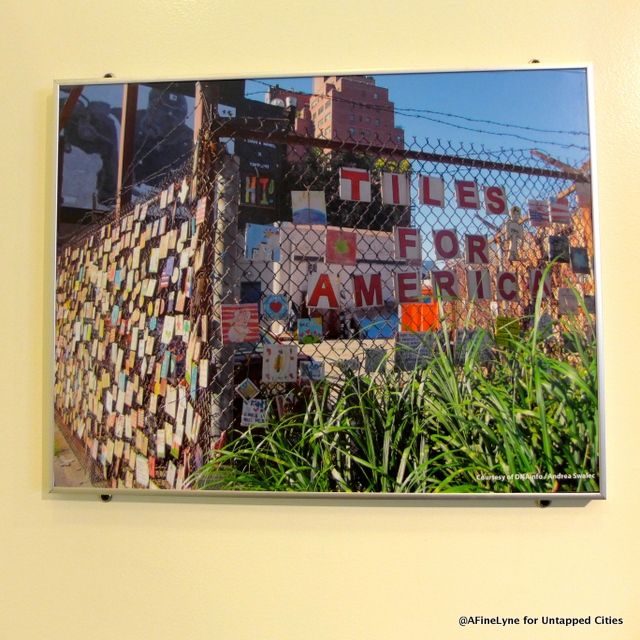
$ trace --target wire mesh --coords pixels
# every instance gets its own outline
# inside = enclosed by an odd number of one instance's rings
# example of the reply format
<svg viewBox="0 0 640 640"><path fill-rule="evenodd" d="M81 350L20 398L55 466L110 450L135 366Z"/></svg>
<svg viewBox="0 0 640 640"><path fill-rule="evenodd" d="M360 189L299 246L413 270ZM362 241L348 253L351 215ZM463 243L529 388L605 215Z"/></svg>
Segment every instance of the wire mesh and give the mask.
<svg viewBox="0 0 640 640"><path fill-rule="evenodd" d="M589 181L588 165L574 171L550 169L521 151L494 152L427 141L405 147L405 139L368 136L314 138L293 131L291 118L217 118L209 107L193 161L169 172L152 197L140 198L124 211L110 214L59 250L57 271L55 408L59 427L92 461L92 481L102 486L184 488L186 479L226 440L271 409L281 414L303 399L311 381L376 371L409 335L440 331L459 349L469 331L531 316L536 292L529 279L551 261L550 292L543 309L550 319L576 311L570 298L576 291L590 305L594 294L591 207L578 193ZM346 193L340 170L346 168L367 172L370 198ZM558 223L535 216L535 203L565 198ZM415 230L420 258L399 256L399 229ZM425 204L424 177L434 178L443 188L438 206ZM319 209L296 207L291 194L321 193ZM403 302L399 282L412 272L414 293ZM447 299L445 284L456 281L456 298ZM395 366L400 368L414 365L396 354ZM453 256L443 256L442 231ZM508 288L499 286L503 274L508 272ZM400 191L407 184L406 202Z"/></svg>

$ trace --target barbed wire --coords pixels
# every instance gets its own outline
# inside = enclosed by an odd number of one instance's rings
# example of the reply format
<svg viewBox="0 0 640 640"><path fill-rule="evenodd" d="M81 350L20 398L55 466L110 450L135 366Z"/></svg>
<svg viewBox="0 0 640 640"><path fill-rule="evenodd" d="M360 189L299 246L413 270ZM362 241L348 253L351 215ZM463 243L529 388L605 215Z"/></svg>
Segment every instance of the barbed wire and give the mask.
<svg viewBox="0 0 640 640"><path fill-rule="evenodd" d="M514 138L538 144L551 145L567 149L589 150L588 146L561 142L535 139L513 133L491 131L457 124L423 115L423 113L430 113L459 118L471 121L485 122L505 127L512 127L535 131L543 131L531 127L481 120L458 115L427 110L419 110L394 106L390 107L363 102L334 95L329 96L315 93L308 93L297 90L289 90L295 93L351 105L369 110L390 113L433 122L461 130L490 135ZM576 135L589 135L585 132L579 132L556 130L548 130L549 133L558 133ZM270 89L277 89L281 87L253 78L252 81L263 85Z"/></svg>
<svg viewBox="0 0 640 640"><path fill-rule="evenodd" d="M589 136L588 132L582 131L566 130L542 128L497 121L472 117L459 114L450 113L426 109L421 109L405 107L398 107L403 112L426 113L454 118L462 119L466 121L483 123L508 128L513 128L544 133L551 133L567 135L572 135Z"/></svg>

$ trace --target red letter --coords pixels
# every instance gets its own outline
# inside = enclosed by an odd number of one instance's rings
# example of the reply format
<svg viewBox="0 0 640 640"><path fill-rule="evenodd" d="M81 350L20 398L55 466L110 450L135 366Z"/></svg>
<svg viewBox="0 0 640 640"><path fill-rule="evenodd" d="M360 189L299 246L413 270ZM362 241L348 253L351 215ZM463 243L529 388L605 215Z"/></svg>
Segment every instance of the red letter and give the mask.
<svg viewBox="0 0 640 640"><path fill-rule="evenodd" d="M339 306L330 275L325 273L321 274L315 273L310 279L310 292L308 298L307 306L311 308L338 308ZM322 297L326 299L326 303L321 301Z"/></svg>
<svg viewBox="0 0 640 640"><path fill-rule="evenodd" d="M382 172L382 204L408 206L409 202L409 180L407 174L402 174Z"/></svg>
<svg viewBox="0 0 640 640"><path fill-rule="evenodd" d="M412 271L410 272L400 272L396 273L396 295L398 303L405 303L418 301L421 295L421 284L419 272Z"/></svg>
<svg viewBox="0 0 640 640"><path fill-rule="evenodd" d="M472 181L456 181L455 185L458 207L468 209L479 209L479 198L476 183Z"/></svg>
<svg viewBox="0 0 640 640"><path fill-rule="evenodd" d="M398 174L391 174L392 196L392 202L395 204L399 203L400 199L398 179Z"/></svg>
<svg viewBox="0 0 640 640"><path fill-rule="evenodd" d="M518 299L518 287L516 274L511 272L499 272L497 279L497 287L498 299L506 301L514 301Z"/></svg>
<svg viewBox="0 0 640 640"><path fill-rule="evenodd" d="M371 202L371 198L370 181L369 174L367 170L353 168L340 168L340 198L344 200L361 201Z"/></svg>
<svg viewBox="0 0 640 640"><path fill-rule="evenodd" d="M395 256L396 260L405 260L409 262L421 262L421 248L420 235L418 229L407 227L394 227L395 251Z"/></svg>
<svg viewBox="0 0 640 640"><path fill-rule="evenodd" d="M381 279L381 274L377 273L371 273L373 274L353 275L354 300L356 308L384 306Z"/></svg>
<svg viewBox="0 0 640 640"><path fill-rule="evenodd" d="M532 269L530 272L530 292L534 302L535 302L542 279L543 271L538 269ZM546 299L547 297L551 297L552 293L550 280L548 274L543 283L543 288L542 299Z"/></svg>
<svg viewBox="0 0 640 640"><path fill-rule="evenodd" d="M433 269L432 276L435 287L443 300L458 298L457 281L454 272L446 270L437 271Z"/></svg>
<svg viewBox="0 0 640 640"><path fill-rule="evenodd" d="M489 299L491 296L491 289L488 269L483 269L479 270L467 271L467 286L468 298L469 300L482 299Z"/></svg>
<svg viewBox="0 0 640 640"><path fill-rule="evenodd" d="M505 191L502 187L494 186L484 188L485 200L485 208L488 213L494 214L503 215L508 213L506 195Z"/></svg>
<svg viewBox="0 0 640 640"><path fill-rule="evenodd" d="M438 177L427 176L419 175L419 200L420 204L424 204L432 206L444 207L444 183L442 179Z"/></svg>
<svg viewBox="0 0 640 640"><path fill-rule="evenodd" d="M459 246L455 230L441 230L437 231L433 230L433 238L436 254L439 259L449 259L457 257L459 254Z"/></svg>
<svg viewBox="0 0 640 640"><path fill-rule="evenodd" d="M488 264L489 262L486 251L488 247L488 244L486 236L478 235L466 235L466 244L467 262L470 264Z"/></svg>

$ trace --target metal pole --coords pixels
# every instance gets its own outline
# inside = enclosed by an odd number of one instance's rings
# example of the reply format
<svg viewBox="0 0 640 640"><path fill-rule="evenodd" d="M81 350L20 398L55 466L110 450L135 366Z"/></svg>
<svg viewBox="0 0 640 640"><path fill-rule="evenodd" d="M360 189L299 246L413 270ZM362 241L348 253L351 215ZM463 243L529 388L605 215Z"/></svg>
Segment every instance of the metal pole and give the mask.
<svg viewBox="0 0 640 640"><path fill-rule="evenodd" d="M218 171L215 177L215 193L214 248L212 282L212 296L213 310L220 322L222 305L237 302L237 275L239 252L238 233L239 161L236 156L230 156L222 152ZM221 331L213 332L212 341L212 357L215 364L215 375L212 386L211 421L211 431L214 441L231 425L233 417L234 383L234 346L221 344Z"/></svg>
<svg viewBox="0 0 640 640"><path fill-rule="evenodd" d="M315 138L288 132L282 129L282 121L267 123L258 119L243 118L225 122L219 122L216 126L215 135L219 137L231 137L254 140L266 140L275 144L296 145L341 151L351 151L375 156L390 157L402 155L403 159L439 163L483 169L570 180L577 182L590 182L590 177L583 172L584 166L578 169L563 165L568 170L554 170L466 157L409 149L401 149L374 144L333 139Z"/></svg>

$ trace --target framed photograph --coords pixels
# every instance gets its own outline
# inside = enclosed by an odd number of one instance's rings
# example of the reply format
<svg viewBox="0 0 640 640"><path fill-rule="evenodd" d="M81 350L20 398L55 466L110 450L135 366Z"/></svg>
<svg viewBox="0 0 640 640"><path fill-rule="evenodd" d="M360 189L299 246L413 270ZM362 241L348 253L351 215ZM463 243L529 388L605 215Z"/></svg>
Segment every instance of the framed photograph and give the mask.
<svg viewBox="0 0 640 640"><path fill-rule="evenodd" d="M55 311L52 361L50 478L52 490L145 494L411 497L415 498L502 497L530 499L603 498L605 494L601 332L591 75L589 67L547 68L534 65L524 69L267 78L56 82L55 266L51 293Z"/></svg>

